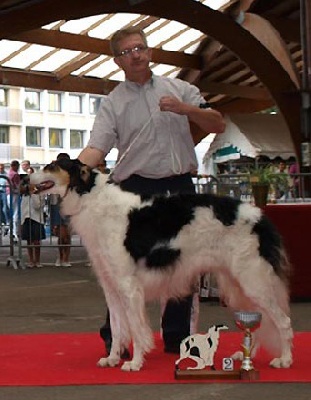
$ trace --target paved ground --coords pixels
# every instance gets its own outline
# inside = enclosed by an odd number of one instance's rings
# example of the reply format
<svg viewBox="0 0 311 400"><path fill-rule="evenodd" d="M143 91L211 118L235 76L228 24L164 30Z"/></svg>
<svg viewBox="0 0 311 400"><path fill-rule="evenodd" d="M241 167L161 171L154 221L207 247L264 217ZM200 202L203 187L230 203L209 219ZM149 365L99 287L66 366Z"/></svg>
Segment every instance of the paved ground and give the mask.
<svg viewBox="0 0 311 400"><path fill-rule="evenodd" d="M5 265L9 254L6 248L0 248L0 309L1 315L0 334L9 333L98 331L105 313L105 304L104 299L90 268L84 266L87 259L84 248L73 248L72 253L73 268L58 268L53 266L56 256L56 248L44 249L42 260L45 265L43 269L29 270L16 270ZM84 386L52 387L14 387L0 388L0 400L80 400L84 399L93 400L102 398L107 399L138 400L147 399L212 400L227 399L242 400L247 399L258 400L263 398L276 400L280 399L285 400L289 399L310 400L311 384L259 384L255 383L247 384L204 384L149 385L112 385ZM200 329L215 323L227 323L234 329L231 316L227 309L215 303L201 303ZM293 303L292 308L293 325L296 330L311 331L311 303ZM159 330L159 310L157 304L152 304L148 308L153 329Z"/></svg>

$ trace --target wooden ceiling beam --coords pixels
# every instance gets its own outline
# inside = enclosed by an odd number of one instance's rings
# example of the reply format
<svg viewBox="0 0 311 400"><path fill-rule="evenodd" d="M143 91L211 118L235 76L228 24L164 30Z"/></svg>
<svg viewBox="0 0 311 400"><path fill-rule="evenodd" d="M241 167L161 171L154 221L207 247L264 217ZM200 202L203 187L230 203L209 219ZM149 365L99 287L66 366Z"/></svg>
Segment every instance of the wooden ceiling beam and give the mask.
<svg viewBox="0 0 311 400"><path fill-rule="evenodd" d="M100 78L78 77L69 75L60 80L54 74L48 73L40 73L4 68L0 68L0 84L4 85L25 87L43 90L47 89L48 90L63 91L83 93L92 93L102 95L107 94L116 87L119 82L117 81L98 79Z"/></svg>
<svg viewBox="0 0 311 400"><path fill-rule="evenodd" d="M300 144L303 139L301 131L300 104L301 96L298 88L290 78L288 72L262 43L249 32L241 27L236 21L223 13L212 9L198 2L191 0L183 0L183 6L180 8L180 0L150 0L140 1L116 0L107 0L103 2L96 0L47 0L25 2L16 10L0 10L0 38L12 36L23 31L37 28L51 22L64 19L68 20L106 13L112 13L127 12L148 15L178 21L211 36L233 52L255 73L263 84L270 92L286 121L291 133L298 155L300 151ZM257 2L254 2L254 7L250 7L250 12L255 12ZM271 9L272 1L264 3ZM281 2L285 5L289 2Z"/></svg>
<svg viewBox="0 0 311 400"><path fill-rule="evenodd" d="M17 34L10 37L7 39L21 41L29 43L37 44L76 51L87 52L94 54L102 54L112 56L109 40L104 40L90 37L86 35L81 35L58 31L58 30L37 29ZM172 65L183 68L201 69L200 68L202 64L201 60L201 56L183 53L176 51L167 51L153 47L152 52L152 61L156 63L160 63Z"/></svg>
<svg viewBox="0 0 311 400"><path fill-rule="evenodd" d="M268 101L264 101L245 99L232 99L228 101L225 101L217 106L217 109L224 114L237 113L250 113L259 112L265 109L272 107L276 103L272 100Z"/></svg>
<svg viewBox="0 0 311 400"><path fill-rule="evenodd" d="M210 94L223 94L231 96L244 98L248 99L263 100L272 100L271 96L268 90L262 88L247 86L238 85L230 84L219 82L213 82L206 80L200 82L199 86L200 92L206 92Z"/></svg>
<svg viewBox="0 0 311 400"><path fill-rule="evenodd" d="M301 39L300 26L300 21L298 20L293 20L282 18L278 18L274 16L270 15L264 15L264 19L265 19L270 22L273 27L277 30L285 41L300 43Z"/></svg>
<svg viewBox="0 0 311 400"><path fill-rule="evenodd" d="M44 72L45 73L37 72L25 71L7 68L0 68L0 84L6 85L27 87L31 87L42 90L46 89L53 90L88 93L105 94L114 88L120 82L89 77L67 76L68 71L64 72L62 69L55 74ZM268 91L264 89L254 87L220 83L204 81L200 88L204 92L234 96L243 97L250 99L263 100L270 98Z"/></svg>
<svg viewBox="0 0 311 400"><path fill-rule="evenodd" d="M286 45L283 39L275 28L265 19L260 16L253 14L246 13L244 17L244 21L242 23L243 28L247 29L261 44L267 48L272 56L281 64L282 68L286 71L298 89L300 84L299 79L299 75L295 65L292 60L290 54Z"/></svg>
<svg viewBox="0 0 311 400"><path fill-rule="evenodd" d="M84 53L80 54L76 59L71 61L72 62L67 63L58 69L54 71L55 75L56 76L58 80L62 79L66 76L67 76L72 72L79 69L90 62L94 61L98 56L93 54Z"/></svg>

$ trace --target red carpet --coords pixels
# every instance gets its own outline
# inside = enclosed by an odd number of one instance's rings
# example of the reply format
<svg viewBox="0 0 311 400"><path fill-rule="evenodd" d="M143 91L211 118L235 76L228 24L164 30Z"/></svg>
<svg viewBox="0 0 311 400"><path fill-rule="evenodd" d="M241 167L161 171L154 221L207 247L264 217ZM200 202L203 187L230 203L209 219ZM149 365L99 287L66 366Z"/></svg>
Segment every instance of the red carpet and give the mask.
<svg viewBox="0 0 311 400"><path fill-rule="evenodd" d="M156 335L157 348L148 355L143 369L138 372L123 372L118 367L102 369L96 366L96 362L103 353L103 344L97 333L70 334L58 334L0 335L0 386L50 386L73 385L110 384L121 384L194 383L194 380L174 380L174 362L179 356L164 354L162 350L162 343L158 335ZM294 365L289 369L273 369L268 366L269 357L263 352L259 353L254 362L255 367L260 370L260 382L311 382L311 370L310 366L311 354L311 333L307 332L295 333L294 346ZM243 333L237 332L221 333L219 347L215 358L216 367L220 365L223 357L227 357L239 348Z"/></svg>

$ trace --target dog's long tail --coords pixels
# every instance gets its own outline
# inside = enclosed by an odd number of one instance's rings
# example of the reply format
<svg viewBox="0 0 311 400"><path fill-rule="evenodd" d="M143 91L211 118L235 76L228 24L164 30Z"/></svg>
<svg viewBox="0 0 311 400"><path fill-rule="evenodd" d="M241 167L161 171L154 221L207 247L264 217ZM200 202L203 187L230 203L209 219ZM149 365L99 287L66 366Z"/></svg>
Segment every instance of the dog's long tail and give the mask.
<svg viewBox="0 0 311 400"><path fill-rule="evenodd" d="M257 234L259 239L259 252L262 257L273 267L276 274L282 281L288 284L290 273L290 264L287 256L285 250L282 238L275 227L269 219L264 215L262 215L260 220L254 225L253 229L253 233Z"/></svg>

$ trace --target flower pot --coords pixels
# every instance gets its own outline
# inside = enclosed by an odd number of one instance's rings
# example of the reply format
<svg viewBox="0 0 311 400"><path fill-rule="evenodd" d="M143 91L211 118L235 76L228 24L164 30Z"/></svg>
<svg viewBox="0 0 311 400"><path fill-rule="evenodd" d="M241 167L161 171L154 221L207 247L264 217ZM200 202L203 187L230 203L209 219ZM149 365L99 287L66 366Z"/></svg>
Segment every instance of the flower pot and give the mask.
<svg viewBox="0 0 311 400"><path fill-rule="evenodd" d="M256 183L257 184L252 184L252 191L254 199L255 204L256 206L261 208L265 207L267 203L269 190L269 186L268 184L264 184Z"/></svg>

